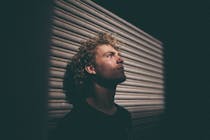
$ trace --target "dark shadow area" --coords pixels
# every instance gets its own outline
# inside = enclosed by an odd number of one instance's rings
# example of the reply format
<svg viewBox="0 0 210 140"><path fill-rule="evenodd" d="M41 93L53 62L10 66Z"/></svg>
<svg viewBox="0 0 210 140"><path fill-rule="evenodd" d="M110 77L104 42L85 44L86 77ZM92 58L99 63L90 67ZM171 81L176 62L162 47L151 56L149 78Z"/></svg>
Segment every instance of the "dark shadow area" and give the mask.
<svg viewBox="0 0 210 140"><path fill-rule="evenodd" d="M5 2L3 8L6 19L5 20L7 23L3 26L6 38L6 46L1 46L8 52L6 59L7 67L6 78L7 84L5 88L7 89L6 94L7 98L3 98L4 102L6 102L3 107L7 109L6 118L4 121L6 127L4 127L5 133L3 132L3 139L14 140L45 140L47 133L46 127L47 123L47 94L48 76L49 54L49 48L50 26L50 21L52 2L51 0L43 1L37 0L39 1L27 1Z"/></svg>

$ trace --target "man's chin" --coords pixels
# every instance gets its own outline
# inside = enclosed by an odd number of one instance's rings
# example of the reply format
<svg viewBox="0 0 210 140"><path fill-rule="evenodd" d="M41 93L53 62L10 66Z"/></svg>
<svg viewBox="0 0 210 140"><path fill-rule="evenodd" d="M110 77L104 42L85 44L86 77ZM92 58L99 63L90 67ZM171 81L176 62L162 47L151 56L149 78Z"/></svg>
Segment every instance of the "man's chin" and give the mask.
<svg viewBox="0 0 210 140"><path fill-rule="evenodd" d="M95 77L95 81L101 85L105 86L109 86L113 85L111 86L119 84L125 81L126 79L126 77L123 73L123 75L121 75L117 77L115 76L116 77L112 76L112 78L107 78Z"/></svg>
<svg viewBox="0 0 210 140"><path fill-rule="evenodd" d="M126 76L124 75L115 81L117 82L115 83L119 84L125 81L126 80Z"/></svg>

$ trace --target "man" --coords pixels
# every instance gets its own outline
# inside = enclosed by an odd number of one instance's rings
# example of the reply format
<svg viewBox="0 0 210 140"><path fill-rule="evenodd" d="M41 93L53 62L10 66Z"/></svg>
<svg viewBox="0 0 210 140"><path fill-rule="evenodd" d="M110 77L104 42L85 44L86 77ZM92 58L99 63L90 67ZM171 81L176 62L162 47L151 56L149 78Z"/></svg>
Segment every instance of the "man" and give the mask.
<svg viewBox="0 0 210 140"><path fill-rule="evenodd" d="M64 78L63 84L65 93L68 100L74 106L71 112L64 117L58 125L56 129L53 133L52 139L61 140L128 140L130 136L131 126L131 116L129 112L125 109L114 102L114 98L116 90L117 85L127 79L124 73L123 61L119 52L119 47L117 46L119 43L115 38L110 35L106 33L99 33L97 37L89 40L83 43L79 49L78 53L74 56L71 62L67 65L66 72Z"/></svg>

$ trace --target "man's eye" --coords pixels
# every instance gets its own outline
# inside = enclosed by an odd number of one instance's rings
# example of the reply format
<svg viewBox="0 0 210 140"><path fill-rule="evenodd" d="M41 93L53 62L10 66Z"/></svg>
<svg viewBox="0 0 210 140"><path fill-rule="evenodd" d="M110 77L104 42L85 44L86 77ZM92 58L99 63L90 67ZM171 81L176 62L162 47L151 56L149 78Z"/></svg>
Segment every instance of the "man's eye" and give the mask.
<svg viewBox="0 0 210 140"><path fill-rule="evenodd" d="M112 54L108 54L107 57L112 57Z"/></svg>
<svg viewBox="0 0 210 140"><path fill-rule="evenodd" d="M109 58L114 56L114 54L112 53L108 53L110 54L107 54L108 59Z"/></svg>

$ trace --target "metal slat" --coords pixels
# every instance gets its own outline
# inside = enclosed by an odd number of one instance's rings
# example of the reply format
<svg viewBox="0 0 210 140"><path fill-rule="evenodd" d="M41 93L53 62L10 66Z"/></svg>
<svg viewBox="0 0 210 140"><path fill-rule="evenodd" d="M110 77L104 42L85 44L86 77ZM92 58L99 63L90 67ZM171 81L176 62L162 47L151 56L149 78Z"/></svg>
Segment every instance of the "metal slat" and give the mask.
<svg viewBox="0 0 210 140"><path fill-rule="evenodd" d="M164 89L163 85L155 83L151 83L138 80L133 80L126 78L128 79L124 82L128 85L131 85L132 87L132 84L136 83L136 84L141 86L144 87L148 87L160 89Z"/></svg>
<svg viewBox="0 0 210 140"><path fill-rule="evenodd" d="M112 32L117 32L118 34L122 34L120 30L117 29L119 28L114 28L112 24L107 23L106 21L102 21L102 19L95 17L92 16L94 15L91 15L88 13L84 11L83 10L69 4L70 3L59 1L57 1L56 4L57 4L63 8L67 11L72 12L77 15L86 19L87 20L99 25L100 25L107 28L109 30L114 31ZM162 58L162 54L158 54L158 53L153 51L149 51L149 50L145 48L141 48L144 49L146 51L147 51L152 54L158 57L158 58ZM141 45L145 47L146 46L148 45L143 42L140 43L140 42L137 43L143 44ZM135 42L134 39L133 41Z"/></svg>
<svg viewBox="0 0 210 140"><path fill-rule="evenodd" d="M89 29L90 30L97 32L107 32L110 30L107 30L100 26L88 21L83 18L76 16L74 14L67 12L64 10L56 7L54 10L54 11L56 18L64 19L65 21L76 24L76 25L80 25L80 27L84 27Z"/></svg>
<svg viewBox="0 0 210 140"><path fill-rule="evenodd" d="M143 105L139 106L129 107L124 107L131 112L136 112L148 110L148 111L153 110L159 110L163 109L163 105L147 106L141 106Z"/></svg>
<svg viewBox="0 0 210 140"><path fill-rule="evenodd" d="M49 92L49 93L48 97L52 99L59 99L57 100L61 99L65 99L65 94L61 92Z"/></svg>
<svg viewBox="0 0 210 140"><path fill-rule="evenodd" d="M153 90L155 89L145 88L141 88L143 87L139 88L141 87L130 88L130 86L120 85L119 84L116 91L118 92L127 93L148 93L163 94L164 92L164 90L159 90L157 89Z"/></svg>
<svg viewBox="0 0 210 140"><path fill-rule="evenodd" d="M51 56L50 63L51 66L60 68L65 69L66 66L68 62L66 61L67 62L63 61L62 61L56 58L52 57Z"/></svg>
<svg viewBox="0 0 210 140"><path fill-rule="evenodd" d="M141 93L137 94L135 93L128 93L130 94L126 93L118 93L114 96L117 98L121 98L122 96L125 98L132 98L138 100L140 100L137 98L146 99L163 99L164 97L160 94L155 94ZM117 96L121 96L121 97L117 97Z"/></svg>
<svg viewBox="0 0 210 140"><path fill-rule="evenodd" d="M153 60L154 61L159 61L157 62L162 63L162 61L160 61L156 58L151 58L153 57L148 55L142 54L143 56ZM125 39L121 39L122 42L126 40ZM131 52L135 54L137 52L135 51L133 52ZM130 42L130 45L132 45L132 42ZM136 46L136 44L133 44L133 46ZM126 49L129 49L125 47L123 47ZM129 40L126 41L129 42ZM85 33L87 32L82 32ZM82 37L81 36L81 38L82 38ZM120 38L119 37L119 39L120 39ZM138 44L137 45L138 47ZM141 52L140 53L141 55ZM138 53L138 55L139 55L139 54Z"/></svg>
<svg viewBox="0 0 210 140"><path fill-rule="evenodd" d="M153 86L141 83L142 82L131 82L127 81L121 84L123 86L137 88L153 89L154 90L162 90L164 89L156 86Z"/></svg>
<svg viewBox="0 0 210 140"><path fill-rule="evenodd" d="M162 60L157 59L157 58L152 56L149 54L145 54L141 52L142 51L144 52L145 50L140 47L138 48L136 48L142 50L136 55L141 55L145 57L153 60L154 61L158 61L156 62L162 63ZM77 36L82 36L78 38L83 38L85 37L80 35L82 34L86 36L91 36L91 34L86 31L85 28L77 28L79 29L75 29L72 31L80 31L80 34L77 34ZM131 41L126 39L127 38L123 38L119 36L115 38L117 38L122 42L128 42L127 44L131 45L132 47L139 46L140 46L140 44L136 44ZM61 30L65 31L65 28L68 26L66 25L63 23L61 23L65 25L61 26L57 26L60 28L55 28L58 30L63 31ZM135 55L136 51L134 51L128 48L129 47L126 47L122 48L128 50L128 49L134 53ZM71 28L76 28L74 27L78 25L75 25L70 28L67 29L71 30L73 29ZM80 30L82 29L85 31ZM67 25L70 26L72 25ZM88 25L87 23L86 25ZM66 35L65 37L67 37Z"/></svg>
<svg viewBox="0 0 210 140"><path fill-rule="evenodd" d="M128 51L123 51L124 48L127 48L125 47L122 48L122 53L124 57L126 57L127 60L128 58L134 60L138 62L139 62L143 63L142 62L147 65L148 65L147 67L144 68L147 68L149 66L151 67L153 67L149 69L152 69L153 68L153 70L156 70L157 66L160 70L162 68L162 64L158 64L151 61L147 59L143 58L138 55L139 56L135 55L133 57L133 54L131 53L126 52ZM52 42L55 46L66 48L68 48L72 50L72 49L76 51L75 49L79 47L80 46L71 45L73 46L71 46L64 42L64 43L58 40L53 39ZM54 31L58 33L56 34L62 34L58 32L60 31ZM159 73L161 71L159 70L158 70ZM162 62L161 60L160 62Z"/></svg>
<svg viewBox="0 0 210 140"><path fill-rule="evenodd" d="M101 5L98 5L91 1L87 0L83 0L83 2L84 2L89 5L90 5L90 8L93 7L99 10L100 11L102 12L99 14L105 15L112 18L112 20L115 20L116 22L120 22L124 25L128 32L131 30L136 31L134 32L136 36L139 36L145 40L155 43L159 48L162 48L162 42L161 42L150 35L146 33L140 29L131 24L123 19L114 14L100 6Z"/></svg>
<svg viewBox="0 0 210 140"><path fill-rule="evenodd" d="M68 23L64 20L57 18L56 17L53 23L57 26L55 27L59 27L69 31L70 31L83 35L81 36L89 37L93 36L94 32L86 28L80 26L76 24Z"/></svg>
<svg viewBox="0 0 210 140"><path fill-rule="evenodd" d="M87 24L84 23L82 24L83 26L86 25L86 27L90 27L89 26L90 23L85 23ZM91 27L92 30L97 28L94 26L96 25L91 25L92 29ZM82 22L77 21L75 24L81 24ZM155 58L152 60L157 61L159 60ZM69 17L67 18L72 20L72 17ZM121 39L121 41L124 41L124 39ZM131 53L136 53L136 51L135 51ZM74 22L76 20L75 18ZM161 60L160 63L162 63ZM61 15L64 16L66 15ZM86 22L88 21L83 21ZM134 44L133 46L135 46ZM60 12L60 14L61 14L61 13ZM101 31L101 30L100 29L100 31ZM97 31L96 30L96 32L97 32ZM139 55L139 54L138 53L138 55ZM145 54L144 53L144 55L145 55ZM147 55L147 57L148 57L148 56ZM150 55L150 57L151 57L151 56Z"/></svg>
<svg viewBox="0 0 210 140"><path fill-rule="evenodd" d="M162 74L162 64L157 64L157 62L155 63L150 60L147 58L141 57L143 56L132 54L134 53L130 53L127 51L122 50L124 49L123 47L120 51L122 54L124 60L125 58L125 63L128 59L128 62L130 59L130 63L132 60L135 66L136 64L137 63L139 64L136 66L143 65L141 66L145 68L143 69L148 69L154 71L155 71ZM135 61L136 63L134 63Z"/></svg>
<svg viewBox="0 0 210 140"><path fill-rule="evenodd" d="M72 108L72 105L68 103L64 103L66 102L62 103L48 103L48 110L64 110L62 109L68 110Z"/></svg>
<svg viewBox="0 0 210 140"><path fill-rule="evenodd" d="M106 19L106 21L111 23L112 24L116 26L120 29L126 32L123 33L124 34L126 33L127 37L135 40L143 39L141 38L135 38L137 37L133 34L132 30L125 30L126 28L126 26L123 26L123 24L119 22L117 22L112 19L111 19L103 13L95 9L93 11L95 15L99 15L99 13L102 19ZM156 46L154 45L153 43L155 42L152 42L149 40L146 41L148 43L149 41L150 45L146 47L150 47L150 50L151 49L156 51L160 53L162 53L162 49L161 51L162 47L160 45ZM91 6L89 9L93 9ZM155 46L152 46L152 47L149 46L153 45ZM101 16L105 15L104 16L104 17ZM142 40L145 41L144 39ZM158 49L155 48L157 47Z"/></svg>
<svg viewBox="0 0 210 140"><path fill-rule="evenodd" d="M63 29L53 26L52 27L53 31L52 29L52 34L63 39L75 41L74 42L80 43L82 40L86 39L86 38L78 36L77 34L63 30Z"/></svg>
<svg viewBox="0 0 210 140"><path fill-rule="evenodd" d="M60 38L53 36L55 37L52 37L51 41L51 45L52 43L55 47L60 48L74 52L76 52L78 50L79 46L79 44L72 41L70 41Z"/></svg>
<svg viewBox="0 0 210 140"><path fill-rule="evenodd" d="M159 105L163 104L163 101L159 100L141 100L137 101L133 100L131 102L124 100L116 100L115 102L123 106L129 106L144 105L151 105L149 104L155 105Z"/></svg>
<svg viewBox="0 0 210 140"><path fill-rule="evenodd" d="M163 79L158 79L156 78L143 75L142 74L130 73L126 71L125 71L127 79L128 78L129 78L137 80L141 80L154 83L163 84Z"/></svg>
<svg viewBox="0 0 210 140"><path fill-rule="evenodd" d="M127 71L131 73L141 74L146 75L150 77L153 77L158 79L162 79L163 77L163 75L155 73L156 72L152 72L144 69L138 68L139 67L134 65L130 66L132 63L126 62L125 60L124 64L125 62L125 68L124 66L125 70L126 71Z"/></svg>
<svg viewBox="0 0 210 140"><path fill-rule="evenodd" d="M96 17L100 17L98 18L102 19L110 24L111 24L118 28L119 29L121 29L121 30L117 31L127 36L127 38L131 38L135 40L139 40L142 38L137 38L131 34L127 31L126 34L125 33L125 31L123 30L122 29L125 29L123 28L123 24L121 24L114 22L114 20L109 17L105 16L103 15L105 14L99 13L101 12L97 10L92 7L87 7L87 5L84 5L84 3L76 1L69 1L67 2L72 2L70 3L75 5L80 9L84 10L92 15ZM145 43L150 43L147 47L160 53L161 53L161 49L159 48L155 48L157 47L153 44L155 43L151 43L150 42L152 41L144 41Z"/></svg>

